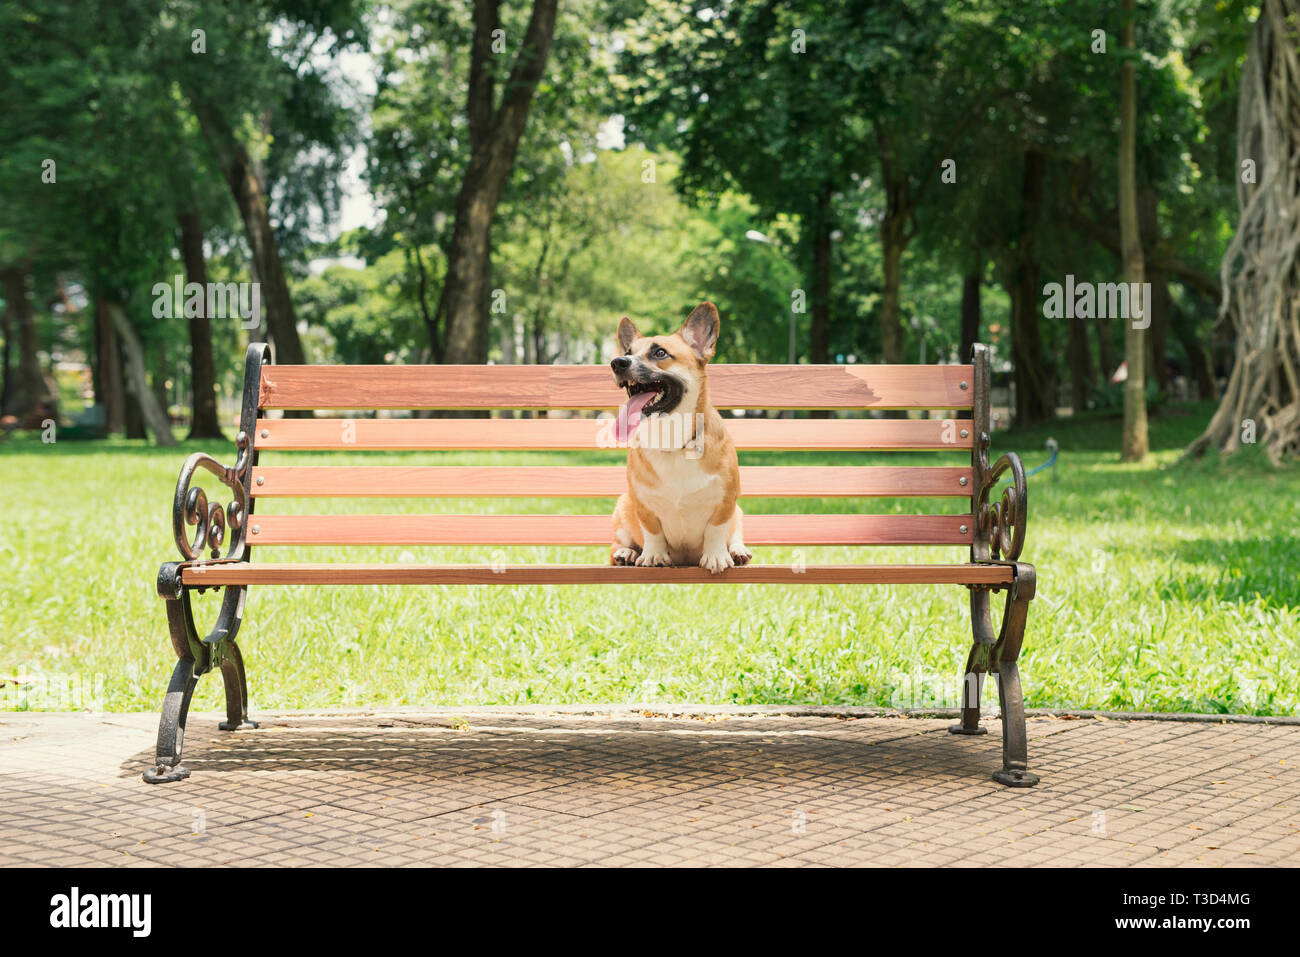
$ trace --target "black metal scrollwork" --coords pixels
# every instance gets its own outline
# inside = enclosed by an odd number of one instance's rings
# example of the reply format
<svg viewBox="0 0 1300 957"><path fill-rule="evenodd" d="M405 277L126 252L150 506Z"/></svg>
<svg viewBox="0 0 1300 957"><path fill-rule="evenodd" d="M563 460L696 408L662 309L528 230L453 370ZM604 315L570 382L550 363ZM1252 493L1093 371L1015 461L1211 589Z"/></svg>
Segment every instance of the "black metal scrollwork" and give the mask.
<svg viewBox="0 0 1300 957"><path fill-rule="evenodd" d="M975 520L978 524L978 537L988 544L992 559L1014 561L1018 559L1024 543L1027 518L1027 489L1023 465L1018 454L1008 453L1001 456L984 474L984 479L978 495ZM990 503L989 496L1008 469L1012 474L1013 483L1004 489L999 501Z"/></svg>
<svg viewBox="0 0 1300 957"><path fill-rule="evenodd" d="M224 466L206 453L193 453L184 463L177 482L173 512L173 530L178 549L185 560L202 560L205 549L210 550L212 559L219 558L229 530L230 543L225 558L241 557L245 544L244 526L248 511L248 485L252 464L252 444L246 432L240 430L236 439L238 457L234 467ZM234 501L224 508L218 503L209 504L206 492L199 486L190 487L199 468L211 473L230 489ZM191 538L186 526L195 528Z"/></svg>

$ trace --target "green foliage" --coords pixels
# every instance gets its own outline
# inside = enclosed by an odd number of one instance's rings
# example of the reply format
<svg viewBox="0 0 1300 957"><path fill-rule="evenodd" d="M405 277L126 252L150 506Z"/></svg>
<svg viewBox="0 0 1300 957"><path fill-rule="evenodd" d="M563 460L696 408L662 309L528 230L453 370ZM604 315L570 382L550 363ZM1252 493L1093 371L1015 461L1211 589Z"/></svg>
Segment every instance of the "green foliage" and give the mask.
<svg viewBox="0 0 1300 957"><path fill-rule="evenodd" d="M153 286L184 272L176 248L177 213L194 207L201 215L218 273L238 269L226 278L246 280L237 214L191 110L190 94L197 89L224 108L232 121L254 131L271 183L284 248L291 254L310 241L310 226L328 218L337 203L340 168L355 134L355 114L339 107L334 89L317 71L327 58L318 41L328 26L334 47L361 37L351 2L236 3L219 5L173 0L162 7L134 0L81 3L41 0L0 8L0 96L12 106L0 128L0 189L18 200L0 209L0 261L30 260L43 293L58 274L83 287L88 298L105 293L124 303L143 339L159 350L165 368L183 367L189 358L185 320L153 316ZM218 327L218 365L227 368L238 360L241 342ZM42 162L55 161L56 182L42 183ZM192 25L203 25L205 50L195 49Z"/></svg>
<svg viewBox="0 0 1300 957"><path fill-rule="evenodd" d="M378 364L415 361L412 344L420 338L420 318L412 303L412 291L407 286L409 272L403 252L394 248L364 270L335 265L327 268L318 276L311 276L296 282L291 289L303 319L329 336L328 351L323 360L351 364Z"/></svg>
<svg viewBox="0 0 1300 957"><path fill-rule="evenodd" d="M504 292L505 312L494 313L498 337L491 356L498 362L603 361L608 339L622 314L655 328L673 328L700 299L710 298L720 307L726 326L718 354L723 361L780 361L785 355L789 303L786 291L795 284L796 272L781 244L747 238L768 229L779 238L782 227L764 222L746 197L725 193L716 207L690 208L673 189L678 167L673 155L653 155L640 146L596 151L567 165L554 183L523 201L509 204L496 229L494 284ZM363 257L367 264L362 271L337 266L293 286L304 319L329 331L331 355L343 362L385 361L361 356L393 356L398 361L418 361L423 337L415 251L406 232L385 228L382 232L356 231L328 249ZM431 286L441 274L444 259L437 246L421 245L418 255ZM647 162L654 164L654 182L642 181Z"/></svg>
<svg viewBox="0 0 1300 957"><path fill-rule="evenodd" d="M521 318L528 361L552 361L559 353L573 359L601 361L604 354L574 355L571 343L586 341L606 342L623 314L656 328L674 328L700 299L711 298L720 308L726 324L719 355L728 361L780 357L784 348L784 313L789 308L782 276L794 276L788 260L774 247L746 239L746 233L763 225L746 199L728 194L713 208L689 209L673 189L678 167L674 158L631 147L622 151L606 150L570 167L556 190L518 213L506 225L497 272L510 295L511 311ZM647 161L654 164L655 180L647 184L642 177ZM548 342L537 341L538 332L550 337Z"/></svg>
<svg viewBox="0 0 1300 957"><path fill-rule="evenodd" d="M506 294L506 310L492 313L494 356L592 357L618 314L637 314L667 323L698 298L713 298L735 322L729 356L770 361L785 358L792 289L809 287L810 236L818 191L832 183L831 354L870 360L880 354L881 248L876 229L891 203L880 161L883 141L902 169L917 241L905 256L901 307L907 354L957 357L959 281L971 269L984 272L985 339L1007 328L1001 266L1017 247L1022 152L1030 146L1048 153L1047 206L1034 237L1044 278L1113 276L1115 256L1072 222L1076 209L1103 225L1113 214L1117 9L1106 3L924 0L860 5L804 0L727 4L584 0L562 6L552 53L495 226L495 286ZM0 210L0 259L29 256L37 273L108 277L130 297L132 317L149 337L165 336L172 366L186 363L183 327L161 328L146 312L151 284L175 276L174 204L197 203L222 275L246 279L242 230L188 105L195 89L221 106L266 174L277 235L290 272L314 291L306 262L324 248L348 152L365 139L368 183L385 216L359 253L371 266L398 249L353 305L382 307L391 322L347 320L362 339L320 326L320 354L360 355L367 337L409 360L427 358L458 186L466 170L469 8L442 0L401 0L380 10L358 1L203 4L195 0L80 4L35 0L5 9L0 78L10 111L0 133L0 185L18 201ZM1254 9L1236 0L1162 0L1139 5L1141 166L1160 198L1161 241L1193 269L1211 277L1231 229L1235 199L1235 86ZM362 46L375 55L377 93L369 102L338 69L336 53ZM1216 305L1200 292L1175 287L1174 298L1206 338ZM630 147L604 148L597 133L616 110L626 113ZM42 158L63 155L59 189L32 189ZM303 305L312 327L343 305L313 291ZM1047 321L1042 330L1049 362L1066 352L1065 329ZM507 37L522 34L528 4L501 7ZM644 183L635 161L659 163L656 183ZM799 353L807 353L808 317L796 314ZM191 51L194 23L206 30L206 53ZM231 338L218 364L237 365L239 343ZM938 179L944 159L955 161L956 184ZM1107 53L1093 53L1094 29L1107 30ZM508 57L492 62L499 94Z"/></svg>

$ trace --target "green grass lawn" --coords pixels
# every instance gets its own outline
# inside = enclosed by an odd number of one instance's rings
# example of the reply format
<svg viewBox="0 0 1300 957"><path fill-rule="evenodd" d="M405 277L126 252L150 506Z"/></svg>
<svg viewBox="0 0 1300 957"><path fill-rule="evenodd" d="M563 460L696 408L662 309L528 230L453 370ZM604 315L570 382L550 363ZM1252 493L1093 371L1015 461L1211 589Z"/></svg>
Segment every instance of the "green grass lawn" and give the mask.
<svg viewBox="0 0 1300 957"><path fill-rule="evenodd" d="M251 590L241 637L254 709L374 705L465 705L543 703L788 703L920 706L954 705L970 636L966 591L958 586L685 586L269 587ZM1117 463L1118 421L1086 418L996 437L994 454L1015 448L1031 466L1043 461L1049 433L1062 443L1058 483L1045 472L1030 479L1030 518L1023 558L1039 568L1021 667L1029 706L1273 714L1300 714L1300 482L1295 471L1275 472L1257 458L1172 467L1182 447L1198 432L1212 409L1204 405L1165 412L1152 420L1153 457L1142 467ZM0 688L0 708L100 705L109 710L155 710L174 662L154 581L159 563L177 558L170 531L174 481L185 452L120 441L45 445L23 436L0 444L0 675L37 676L37 683ZM341 500L262 503L259 511L608 511L603 500ZM350 455L346 462L459 464L475 462L570 464L619 461L617 452L581 453ZM959 511L957 500L753 500L748 511ZM491 548L324 549L328 557L361 561L491 561ZM807 562L962 560L960 548L807 549ZM899 456L753 455L748 464L897 463ZM506 549L507 561L603 561L604 549ZM221 680L211 675L200 682L196 708L220 707ZM344 464L344 456L302 455L266 457L265 464L318 461ZM210 624L217 601L210 593L194 601L202 628ZM306 559L307 549L262 549L260 560ZM759 548L756 561L790 561L792 550ZM958 464L954 457L917 455L907 461ZM203 449L233 463L230 447Z"/></svg>

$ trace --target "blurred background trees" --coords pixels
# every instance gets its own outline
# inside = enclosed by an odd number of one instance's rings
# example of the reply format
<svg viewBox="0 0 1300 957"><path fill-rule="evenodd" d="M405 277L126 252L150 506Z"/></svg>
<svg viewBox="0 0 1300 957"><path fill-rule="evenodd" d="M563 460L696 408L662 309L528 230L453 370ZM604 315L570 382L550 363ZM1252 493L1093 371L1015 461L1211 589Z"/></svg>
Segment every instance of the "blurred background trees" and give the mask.
<svg viewBox="0 0 1300 957"><path fill-rule="evenodd" d="M1132 8L1099 0L957 0L686 2L671 0L230 0L11 0L0 5L0 276L3 414L11 427L50 420L169 443L179 425L197 439L230 433L245 342L269 339L280 362L603 362L619 316L668 329L701 297L717 302L725 319L721 361L962 362L975 340L992 344L1001 416L1029 426L1062 415L1097 415L1121 448L1123 389L1142 410L1227 394L1200 447L1240 447L1248 419L1277 459L1299 446L1297 245L1274 226L1298 223L1294 117L1281 114L1297 81L1295 0L1134 0ZM1045 308L1050 283L1121 283L1139 258L1151 293L1147 329L1125 347L1131 321ZM256 282L259 314L243 317L184 290ZM1132 68L1131 194L1121 194L1121 73ZM1126 247L1121 211L1132 207L1136 239Z"/></svg>

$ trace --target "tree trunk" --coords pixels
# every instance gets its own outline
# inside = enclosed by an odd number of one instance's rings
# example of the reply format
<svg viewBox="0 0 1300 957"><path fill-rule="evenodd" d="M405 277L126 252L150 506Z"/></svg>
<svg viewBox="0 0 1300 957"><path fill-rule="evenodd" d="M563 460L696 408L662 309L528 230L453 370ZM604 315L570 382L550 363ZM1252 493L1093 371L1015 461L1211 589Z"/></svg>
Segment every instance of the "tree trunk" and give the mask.
<svg viewBox="0 0 1300 957"><path fill-rule="evenodd" d="M28 267L24 265L13 265L0 270L0 280L3 284L9 319L9 329L18 346L18 362L7 385L7 404L0 412L15 415L24 428L44 417L57 417L57 399L49 390L39 361L37 332L33 312L27 292Z"/></svg>
<svg viewBox="0 0 1300 957"><path fill-rule="evenodd" d="M129 381L125 381L124 390L125 399L124 434L127 439L148 440L148 433L142 412L142 406ZM123 355L126 349L123 347Z"/></svg>
<svg viewBox="0 0 1300 957"><path fill-rule="evenodd" d="M211 324L206 308L206 299L205 308L197 315L188 317L191 378L191 420L190 439L223 439L218 416L214 357ZM203 247L204 237L201 220L195 208L178 214L181 252L188 282L196 283L206 289L206 265Z"/></svg>
<svg viewBox="0 0 1300 957"><path fill-rule="evenodd" d="M959 361L965 363L971 360L973 344L978 343L982 324L981 299L982 268L963 277L960 320L960 344Z"/></svg>
<svg viewBox="0 0 1300 957"><path fill-rule="evenodd" d="M5 414L9 406L9 395L12 382L10 367L13 335L12 326L9 316L10 310L6 308L3 315L0 315L0 334L4 337L3 352L0 356L0 415Z"/></svg>
<svg viewBox="0 0 1300 957"><path fill-rule="evenodd" d="M1126 57L1120 68L1120 122L1118 168L1118 191L1119 219L1124 278L1131 290L1140 289L1145 280L1141 234L1139 230L1135 156L1136 134L1136 70L1134 60ZM1145 394L1145 360L1146 338L1144 329L1130 318L1126 320L1125 349L1127 377L1124 383L1124 411L1121 458L1126 462L1138 462L1146 457L1149 447ZM1132 53L1135 46L1135 0L1123 0L1124 22L1121 37L1121 48Z"/></svg>
<svg viewBox="0 0 1300 957"><path fill-rule="evenodd" d="M127 439L147 441L149 434L145 424L140 398L131 379L127 374L127 346L114 332L119 352L119 365L123 370L124 400L124 434Z"/></svg>
<svg viewBox="0 0 1300 957"><path fill-rule="evenodd" d="M162 409L167 412L170 405L170 395L167 383L169 376L169 369L165 338L160 337L156 343L153 353L155 360L151 376L151 384L155 398Z"/></svg>
<svg viewBox="0 0 1300 957"><path fill-rule="evenodd" d="M1119 362L1114 346L1113 335L1113 320L1108 317L1094 319L1098 349L1098 355L1101 368L1101 377L1103 381L1109 382L1111 377L1117 370Z"/></svg>
<svg viewBox="0 0 1300 957"><path fill-rule="evenodd" d="M1149 305L1151 326L1146 330L1146 357L1145 370L1148 378L1155 382L1163 392L1169 388L1168 339L1172 302L1167 275L1158 269L1148 268L1145 272L1147 281L1151 284L1152 297Z"/></svg>
<svg viewBox="0 0 1300 957"><path fill-rule="evenodd" d="M1146 367L1148 375L1163 390L1168 389L1167 345L1171 299L1168 286L1168 277L1157 259L1147 256L1147 250L1154 251L1160 243L1157 194L1154 186L1148 183L1143 186L1139 198L1139 225L1143 244L1145 273L1152 290L1152 302L1148 304L1150 325L1146 332Z"/></svg>
<svg viewBox="0 0 1300 957"><path fill-rule="evenodd" d="M897 364L904 362L901 310L901 259L912 235L909 231L910 207L906 176L899 159L895 141L887 129L877 124L876 139L881 172L880 178L885 192L885 208L880 224L883 283L880 310L881 351L884 363ZM906 418L909 414L902 409L884 412L886 418Z"/></svg>
<svg viewBox="0 0 1300 957"><path fill-rule="evenodd" d="M144 422L153 434L158 446L172 446L177 444L164 408L160 406L150 388L146 377L144 348L122 305L109 300L105 307L125 353L125 375Z"/></svg>
<svg viewBox="0 0 1300 957"><path fill-rule="evenodd" d="M447 329L444 361L451 363L482 363L486 361L487 332L489 321L490 228L499 196L472 188L467 180L458 198L455 224L442 296L442 305L447 315Z"/></svg>
<svg viewBox="0 0 1300 957"><path fill-rule="evenodd" d="M418 239L413 239L407 250L417 272L417 301L430 343L429 350L433 362L437 363L441 362L442 346L442 338L439 326L439 312L430 313L427 300L428 286L428 275ZM438 306L439 311L444 307L440 299Z"/></svg>
<svg viewBox="0 0 1300 957"><path fill-rule="evenodd" d="M498 108L493 107L492 35L499 25L499 0L475 0L467 112L469 124L470 160L461 182L439 311L445 315L445 345L442 359L448 363L481 363L486 362L489 320L488 302L491 265L491 226L501 194L512 169L536 87L544 71L554 32L557 0L534 0L529 23Z"/></svg>
<svg viewBox="0 0 1300 957"><path fill-rule="evenodd" d="M891 365L903 362L900 307L901 287L901 260L903 252L903 244L894 224L881 223L881 235L883 250L883 284L881 302L881 336L883 361Z"/></svg>
<svg viewBox="0 0 1300 957"><path fill-rule="evenodd" d="M1295 172L1300 165L1300 125L1295 118L1296 103L1300 103L1300 53L1295 40L1295 24L1300 21L1300 0L1263 0L1243 69L1238 108L1238 159L1255 161L1258 183L1238 183L1239 224L1221 265L1223 295L1219 319L1230 321L1236 334L1236 355L1219 407L1205 432L1188 449L1186 455L1198 455L1212 445L1229 454L1239 449L1243 442L1262 441L1271 460L1280 463L1283 458L1300 456L1300 185Z"/></svg>
<svg viewBox="0 0 1300 957"><path fill-rule="evenodd" d="M552 239L552 221L549 211L541 231L541 245L538 257L533 269L533 283L537 293L537 302L534 308L531 320L523 320L525 327L525 355L529 364L537 364L543 362L545 332L549 311L549 291L546 279L546 263L550 252Z"/></svg>
<svg viewBox="0 0 1300 957"><path fill-rule="evenodd" d="M1069 365L1071 377L1072 411L1076 415L1086 411L1088 394L1094 380L1091 364L1091 353L1087 335L1087 328L1085 320L1079 317L1074 310L1070 310L1071 316L1068 321L1069 343Z"/></svg>
<svg viewBox="0 0 1300 957"><path fill-rule="evenodd" d="M1013 283L1008 291L1011 299L1012 358L1016 388L1015 419L1017 427L1026 427L1048 421L1055 414L1054 391L1045 370L1038 325L1038 317L1040 304L1037 263L1031 260L1018 266Z"/></svg>
<svg viewBox="0 0 1300 957"><path fill-rule="evenodd" d="M95 370L95 402L103 407L106 432L114 434L122 434L125 427L125 398L118 340L102 297L96 296L94 306L95 348L96 353Z"/></svg>
<svg viewBox="0 0 1300 957"><path fill-rule="evenodd" d="M275 348L276 364L303 364L305 359L296 324L296 318L268 209L265 191L247 151L218 109L196 92L190 90L189 97L203 133L212 147L239 209L261 287L261 299L265 305L269 336Z"/></svg>
<svg viewBox="0 0 1300 957"><path fill-rule="evenodd" d="M1197 336L1193 319L1171 302L1170 309L1171 327L1181 346L1188 362L1190 373L1196 383L1198 399L1209 399L1218 397L1213 371L1212 359L1208 353L1201 345Z"/></svg>
<svg viewBox="0 0 1300 957"><path fill-rule="evenodd" d="M826 183L818 197L813 225L813 250L812 305L810 319L810 362L814 364L827 364L830 360L829 340L832 257L832 234L834 226L831 211L831 203L833 196L832 184Z"/></svg>
<svg viewBox="0 0 1300 957"><path fill-rule="evenodd" d="M880 224L883 264L883 284L880 311L882 353L885 363L895 364L903 362L901 308L901 258L912 237L908 224L911 217L911 207L905 172L899 159L895 141L887 129L877 125L876 132L877 151L881 167L881 180L885 194L885 208Z"/></svg>
<svg viewBox="0 0 1300 957"><path fill-rule="evenodd" d="M963 277L960 322L960 331L959 362L966 363L972 361L973 345L979 341L982 325L982 314L981 291L983 268L982 261L978 267L972 267L972 271ZM960 410L956 417L969 419L973 416L971 410Z"/></svg>
<svg viewBox="0 0 1300 957"><path fill-rule="evenodd" d="M1046 170L1045 155L1036 149L1024 153L1024 167L1017 244L1010 273L1012 356L1016 387L1016 425L1027 426L1046 421L1055 415L1055 391L1052 374L1043 353L1039 320L1041 306L1038 263L1036 258L1035 231L1041 210Z"/></svg>

